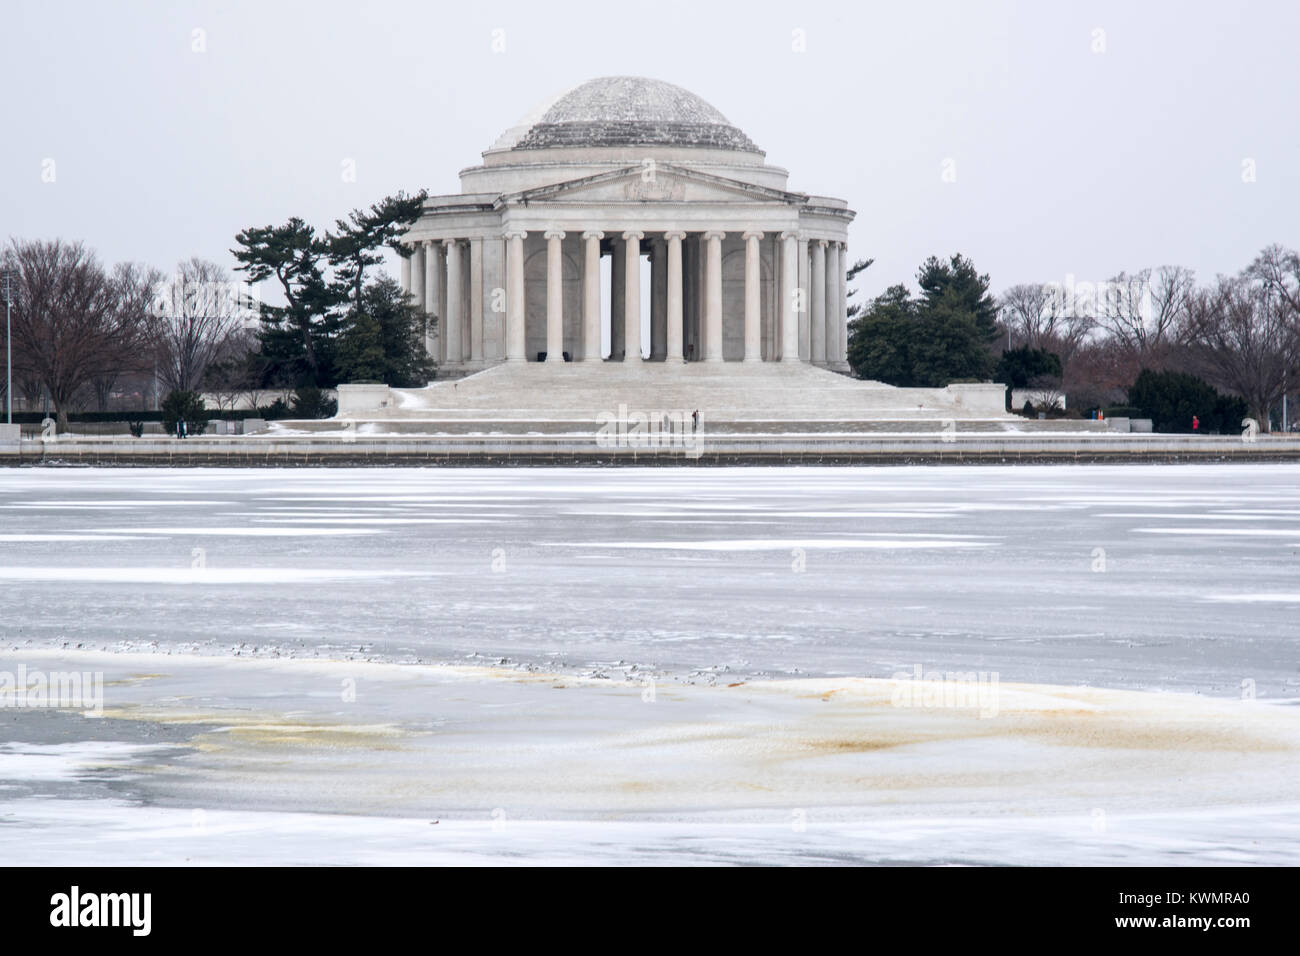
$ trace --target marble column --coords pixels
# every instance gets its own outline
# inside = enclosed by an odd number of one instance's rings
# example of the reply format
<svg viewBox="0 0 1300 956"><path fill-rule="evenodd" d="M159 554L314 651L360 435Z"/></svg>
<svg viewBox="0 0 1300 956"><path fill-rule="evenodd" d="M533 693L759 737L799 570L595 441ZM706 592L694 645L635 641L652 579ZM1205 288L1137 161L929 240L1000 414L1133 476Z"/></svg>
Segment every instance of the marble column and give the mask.
<svg viewBox="0 0 1300 956"><path fill-rule="evenodd" d="M422 306L425 312L436 316L437 312L438 292L438 264L432 239L422 243L424 263L424 300Z"/></svg>
<svg viewBox="0 0 1300 956"><path fill-rule="evenodd" d="M811 362L811 315L810 311L811 291L811 258L808 239L801 232L797 241L798 277L799 298L796 311L799 325L799 353L801 361Z"/></svg>
<svg viewBox="0 0 1300 956"><path fill-rule="evenodd" d="M547 255L547 307L546 311L547 331L547 353L545 362L549 363L563 363L563 271L562 244L565 233L559 230L548 230L544 234L548 244Z"/></svg>
<svg viewBox="0 0 1300 956"><path fill-rule="evenodd" d="M624 359L624 329L623 314L625 298L624 291L625 257L621 252L620 241L616 238L611 241L611 291L610 320L611 360L620 361Z"/></svg>
<svg viewBox="0 0 1300 956"><path fill-rule="evenodd" d="M400 264L401 275L400 282L402 291L409 294L411 290L412 258L414 254L413 252L411 257L402 256Z"/></svg>
<svg viewBox="0 0 1300 956"><path fill-rule="evenodd" d="M666 232L667 250L666 318L666 362L684 362L683 327L683 276L682 243L686 236L684 232Z"/></svg>
<svg viewBox="0 0 1300 956"><path fill-rule="evenodd" d="M433 244L433 253L436 259L436 272L439 278L437 291L436 308L439 319L439 361L444 363L447 359L447 291L446 248L441 241L435 240Z"/></svg>
<svg viewBox="0 0 1300 956"><path fill-rule="evenodd" d="M782 272L781 295L781 361L786 362L799 362L799 319L797 309L798 286L797 233L792 231L781 232L781 252Z"/></svg>
<svg viewBox="0 0 1300 956"><path fill-rule="evenodd" d="M744 334L743 362L761 362L761 343L762 339L761 318L761 281L760 242L763 236L762 231L747 231L743 235L746 245L745 267Z"/></svg>
<svg viewBox="0 0 1300 956"><path fill-rule="evenodd" d="M624 333L625 361L642 360L641 341L640 243L643 233L637 231L623 232L625 262L624 267Z"/></svg>
<svg viewBox="0 0 1300 956"><path fill-rule="evenodd" d="M422 309L424 305L425 273L425 248L423 243L416 243L410 262L411 276L410 275L411 285L410 291L417 309Z"/></svg>
<svg viewBox="0 0 1300 956"><path fill-rule="evenodd" d="M723 361L722 315L721 242L726 233L710 230L703 235L707 245L705 291L705 325L704 360L708 362L719 362Z"/></svg>
<svg viewBox="0 0 1300 956"><path fill-rule="evenodd" d="M813 256L811 283L810 360L815 364L823 366L826 362L826 317L827 309L826 254L827 240L818 240L813 243Z"/></svg>
<svg viewBox="0 0 1300 956"><path fill-rule="evenodd" d="M428 239L423 243L425 270L425 296L423 307L426 314L426 332L425 336L426 352L431 355L437 355L439 334L435 331L438 325L439 281L439 264L433 241Z"/></svg>
<svg viewBox="0 0 1300 956"><path fill-rule="evenodd" d="M602 357L600 242L604 237L604 233L597 230L583 231L584 249L583 290L584 294L583 331L581 350L581 360L587 362L600 361Z"/></svg>
<svg viewBox="0 0 1300 956"><path fill-rule="evenodd" d="M651 275L650 308L650 341L649 356L651 361L665 361L666 354L666 240L657 237L650 240L651 250Z"/></svg>
<svg viewBox="0 0 1300 956"><path fill-rule="evenodd" d="M463 362L462 338L463 312L461 250L459 240L447 239L444 243L447 259L447 315L446 320L447 342L447 360L450 364Z"/></svg>
<svg viewBox="0 0 1300 956"><path fill-rule="evenodd" d="M846 243L840 243L840 267L837 275L839 287L839 303L837 309L837 317L839 329L839 342L837 352L837 359L842 363L847 363L847 275L848 263Z"/></svg>
<svg viewBox="0 0 1300 956"><path fill-rule="evenodd" d="M707 243L702 232L692 237L693 255L693 273L690 277L690 284L695 302L694 327L695 348L693 356L695 361L704 361L706 352L707 322Z"/></svg>
<svg viewBox="0 0 1300 956"><path fill-rule="evenodd" d="M527 233L523 231L506 232L507 248L507 333L506 338L507 360L511 362L526 362L525 315L525 280L523 243Z"/></svg>
<svg viewBox="0 0 1300 956"><path fill-rule="evenodd" d="M826 359L828 364L838 363L839 334L840 324L839 314L839 280L840 266L839 243L830 241L827 245L826 260Z"/></svg>
<svg viewBox="0 0 1300 956"><path fill-rule="evenodd" d="M480 364L484 356L484 311L483 288L483 239L479 237L469 239L470 257L470 293L469 297L470 319L470 360Z"/></svg>

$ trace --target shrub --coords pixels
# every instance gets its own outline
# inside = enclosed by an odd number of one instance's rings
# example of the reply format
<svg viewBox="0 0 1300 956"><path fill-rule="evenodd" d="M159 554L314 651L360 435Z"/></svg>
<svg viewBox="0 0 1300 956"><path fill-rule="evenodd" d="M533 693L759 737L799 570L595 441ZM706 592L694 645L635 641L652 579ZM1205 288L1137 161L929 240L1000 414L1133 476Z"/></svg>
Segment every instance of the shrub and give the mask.
<svg viewBox="0 0 1300 956"><path fill-rule="evenodd" d="M142 437L144 428L144 421L128 421L128 427L131 435L136 438Z"/></svg>
<svg viewBox="0 0 1300 956"><path fill-rule="evenodd" d="M175 434L177 421L184 419L189 435L202 435L208 424L207 410L200 394L192 391L172 390L161 404L161 418L164 430L170 434Z"/></svg>
<svg viewBox="0 0 1300 956"><path fill-rule="evenodd" d="M326 397L322 390L314 386L304 386L295 390L291 400L290 407L294 417L301 418L321 419L333 417L337 412L337 401Z"/></svg>
<svg viewBox="0 0 1300 956"><path fill-rule="evenodd" d="M1129 404L1142 410L1138 417L1151 418L1156 432L1191 433L1193 415L1199 419L1199 432L1233 434L1241 432L1241 421L1248 413L1246 402L1239 398L1220 394L1209 384L1196 376L1184 373L1143 370L1129 390Z"/></svg>
<svg viewBox="0 0 1300 956"><path fill-rule="evenodd" d="M994 374L994 380L1013 389L1022 389L1045 380L1059 382L1062 374L1062 365L1058 355L1039 349L1031 349L1027 345L1015 349L1004 351L998 361Z"/></svg>
<svg viewBox="0 0 1300 956"><path fill-rule="evenodd" d="M277 398L268 406L259 407L260 417L267 421L287 418L290 414L290 410L288 406L282 398Z"/></svg>
<svg viewBox="0 0 1300 956"><path fill-rule="evenodd" d="M862 315L850 322L848 359L856 377L903 387L923 387L940 388L963 379L985 381L991 362L976 316L957 302L943 299L935 301L912 299L905 286L895 285L871 302Z"/></svg>

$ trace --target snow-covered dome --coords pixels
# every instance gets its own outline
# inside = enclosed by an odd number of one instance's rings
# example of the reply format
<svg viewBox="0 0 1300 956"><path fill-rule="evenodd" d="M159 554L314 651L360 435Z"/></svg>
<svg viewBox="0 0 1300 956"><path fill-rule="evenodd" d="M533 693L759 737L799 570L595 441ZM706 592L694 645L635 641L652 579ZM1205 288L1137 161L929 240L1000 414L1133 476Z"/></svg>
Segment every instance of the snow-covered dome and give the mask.
<svg viewBox="0 0 1300 956"><path fill-rule="evenodd" d="M546 149L560 147L681 146L759 152L754 143L710 104L689 91L669 83L641 77L603 77L586 81L539 104L498 140L492 149Z"/></svg>

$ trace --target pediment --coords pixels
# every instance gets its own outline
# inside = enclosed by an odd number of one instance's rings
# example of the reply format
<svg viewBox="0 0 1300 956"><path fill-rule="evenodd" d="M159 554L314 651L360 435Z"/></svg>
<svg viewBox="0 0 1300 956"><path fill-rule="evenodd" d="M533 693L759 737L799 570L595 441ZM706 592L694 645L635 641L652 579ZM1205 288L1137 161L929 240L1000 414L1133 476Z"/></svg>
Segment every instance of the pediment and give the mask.
<svg viewBox="0 0 1300 956"><path fill-rule="evenodd" d="M670 164L661 163L654 166L631 166L501 197L499 204L598 203L681 202L770 202L799 203L806 200L806 196L734 180Z"/></svg>

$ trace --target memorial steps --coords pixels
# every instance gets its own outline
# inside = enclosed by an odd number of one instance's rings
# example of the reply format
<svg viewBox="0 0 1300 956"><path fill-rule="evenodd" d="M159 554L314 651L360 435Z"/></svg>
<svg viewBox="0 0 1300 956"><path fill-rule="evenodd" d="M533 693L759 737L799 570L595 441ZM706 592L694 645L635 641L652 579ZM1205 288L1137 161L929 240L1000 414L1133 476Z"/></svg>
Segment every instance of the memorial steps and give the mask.
<svg viewBox="0 0 1300 956"><path fill-rule="evenodd" d="M782 430L863 430L862 424L904 423L937 431L945 421L986 422L994 428L1032 424L1002 411L1001 385L962 385L941 389L901 389L878 382L863 381L800 363L687 363L602 361L569 363L502 363L461 379L433 383L422 389L388 389L383 386L342 386L339 418L363 421L431 421L547 425L595 423L626 414L690 417L697 411L706 428L729 422L747 432L764 423Z"/></svg>

